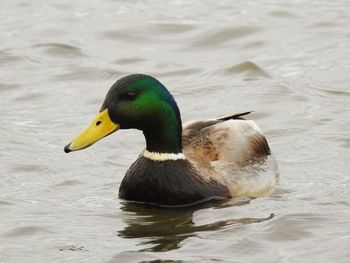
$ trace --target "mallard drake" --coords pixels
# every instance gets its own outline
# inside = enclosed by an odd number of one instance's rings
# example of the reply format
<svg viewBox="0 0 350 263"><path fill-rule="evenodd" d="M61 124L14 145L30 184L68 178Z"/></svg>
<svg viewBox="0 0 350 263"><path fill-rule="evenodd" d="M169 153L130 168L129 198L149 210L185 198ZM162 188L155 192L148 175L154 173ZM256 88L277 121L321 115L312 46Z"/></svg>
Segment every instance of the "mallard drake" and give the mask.
<svg viewBox="0 0 350 263"><path fill-rule="evenodd" d="M265 137L254 121L242 119L251 112L241 113L215 119L196 121L182 125L179 109L173 97L163 84L151 76L140 74L134 74L119 79L109 90L97 116L85 130L64 147L66 153L83 149L88 147L104 137L120 129L137 129L142 131L146 140L146 148L128 170L120 185L119 197L129 201L166 206L186 206L212 200L220 200L243 195L254 197L265 195L272 191L278 179L278 172L275 160L271 156L270 149Z"/></svg>

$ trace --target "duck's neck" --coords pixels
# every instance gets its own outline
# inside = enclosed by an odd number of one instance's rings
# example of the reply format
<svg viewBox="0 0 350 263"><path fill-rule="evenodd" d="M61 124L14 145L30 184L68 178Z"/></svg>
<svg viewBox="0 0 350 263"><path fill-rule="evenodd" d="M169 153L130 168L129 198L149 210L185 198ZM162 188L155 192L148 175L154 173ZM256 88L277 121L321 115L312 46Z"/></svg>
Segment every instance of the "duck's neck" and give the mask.
<svg viewBox="0 0 350 263"><path fill-rule="evenodd" d="M168 153L172 153L176 154L178 153L182 153L182 138L181 140L182 134L178 129L174 129L170 127L159 127L155 130L149 130L143 131L146 141L146 148L149 152ZM181 123L180 126L181 128Z"/></svg>
<svg viewBox="0 0 350 263"><path fill-rule="evenodd" d="M154 127L148 129L144 129L143 131L146 141L146 148L149 152L166 153L170 153L175 154L182 153L182 128L180 115L175 112L157 121L157 126L152 126Z"/></svg>

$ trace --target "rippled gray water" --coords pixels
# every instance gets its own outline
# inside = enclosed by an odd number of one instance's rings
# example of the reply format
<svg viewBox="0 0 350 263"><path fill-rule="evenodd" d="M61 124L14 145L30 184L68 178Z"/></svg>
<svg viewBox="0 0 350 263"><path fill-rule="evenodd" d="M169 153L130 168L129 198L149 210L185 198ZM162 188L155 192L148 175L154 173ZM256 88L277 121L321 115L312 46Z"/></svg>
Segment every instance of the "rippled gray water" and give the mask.
<svg viewBox="0 0 350 263"><path fill-rule="evenodd" d="M17 1L2 0L0 4L0 77L0 262L144 262L160 260L194 262L350 262L350 138L349 133L350 73L350 1L289 1L283 4L279 1L100 1ZM281 181L277 191L270 196L251 200L243 198L216 205L184 210L159 210L128 205L117 199L118 187L126 170L144 147L144 139L139 131L121 131L84 151L66 155L62 147L88 124L98 110L107 91L117 78L131 73L147 73L155 76L171 90L178 102L184 121L214 117L236 112L255 110L253 117L266 134L280 167Z"/></svg>

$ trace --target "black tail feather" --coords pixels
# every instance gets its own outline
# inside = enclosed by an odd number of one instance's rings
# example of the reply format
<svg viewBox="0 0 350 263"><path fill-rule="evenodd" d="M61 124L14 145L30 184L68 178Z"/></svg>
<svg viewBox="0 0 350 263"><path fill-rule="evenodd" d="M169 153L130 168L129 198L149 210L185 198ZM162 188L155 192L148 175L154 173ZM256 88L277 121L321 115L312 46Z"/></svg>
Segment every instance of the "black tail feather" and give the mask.
<svg viewBox="0 0 350 263"><path fill-rule="evenodd" d="M241 117L249 114L253 112L254 111L247 111L249 112L245 112L236 114L223 117L217 119L219 120L224 121L232 119L239 119L243 120L245 119Z"/></svg>

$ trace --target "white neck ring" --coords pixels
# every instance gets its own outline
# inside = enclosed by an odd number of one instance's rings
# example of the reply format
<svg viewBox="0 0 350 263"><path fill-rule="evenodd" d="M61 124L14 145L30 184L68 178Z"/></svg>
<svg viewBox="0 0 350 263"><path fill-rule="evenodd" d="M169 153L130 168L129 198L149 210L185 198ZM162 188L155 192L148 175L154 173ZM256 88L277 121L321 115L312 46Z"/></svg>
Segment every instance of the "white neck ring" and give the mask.
<svg viewBox="0 0 350 263"><path fill-rule="evenodd" d="M185 158L184 154L182 153L176 153L178 154L171 153L167 153L151 152L146 149L145 151L144 149L143 155L146 159L147 158L151 160L158 161L176 160L184 160Z"/></svg>

